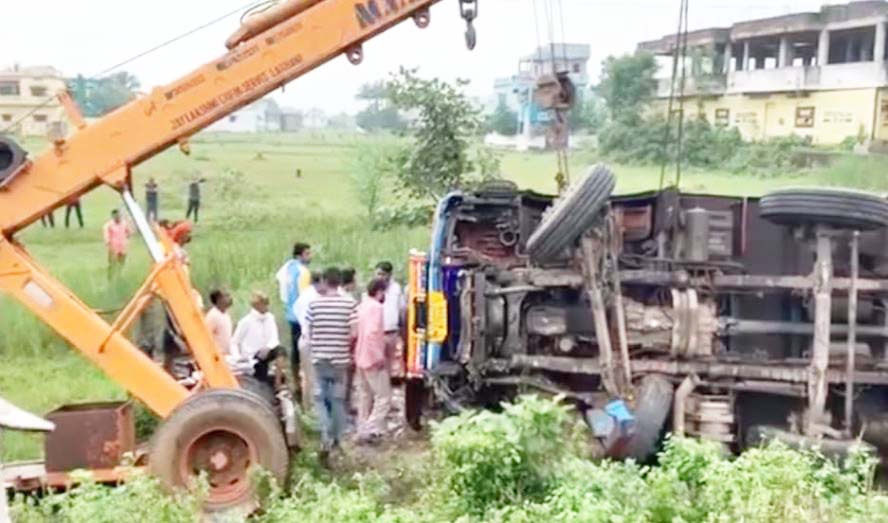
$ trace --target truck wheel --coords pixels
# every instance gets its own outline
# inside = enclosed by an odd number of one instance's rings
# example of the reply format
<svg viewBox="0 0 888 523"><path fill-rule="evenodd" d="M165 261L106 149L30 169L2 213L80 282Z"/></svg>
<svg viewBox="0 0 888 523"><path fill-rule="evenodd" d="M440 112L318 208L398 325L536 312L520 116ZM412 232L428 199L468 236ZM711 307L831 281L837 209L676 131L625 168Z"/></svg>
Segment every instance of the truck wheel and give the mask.
<svg viewBox="0 0 888 523"><path fill-rule="evenodd" d="M531 257L539 261L547 261L556 258L581 235L592 226L599 217L599 213L608 200L615 186L615 177L611 170L602 164L598 164L590 169L584 177L573 185L545 212L542 221L527 241L527 251Z"/></svg>
<svg viewBox="0 0 888 523"><path fill-rule="evenodd" d="M888 225L888 201L881 197L872 194L844 189L828 189L807 188L803 189L786 189L773 192L763 197L760 202L760 216L774 223L791 226L808 225L824 225L840 229L867 230L882 228Z"/></svg>
<svg viewBox="0 0 888 523"><path fill-rule="evenodd" d="M281 485L285 481L288 468L289 455L280 424L269 407L253 394L238 390L223 390L219 389L199 393L178 407L161 425L152 439L149 469L168 490L193 488L196 479L203 473L210 487L203 507L206 512L228 512L246 515L258 508L258 501L250 477L251 468L257 466L267 470Z"/></svg>
<svg viewBox="0 0 888 523"><path fill-rule="evenodd" d="M252 376L244 375L238 375L237 379L241 388L245 391L254 394L263 400L268 406L273 408L275 404L276 398L274 390L270 384L259 380Z"/></svg>
<svg viewBox="0 0 888 523"><path fill-rule="evenodd" d="M633 435L621 450L618 457L627 458L633 458L638 461L644 461L654 454L668 415L672 407L674 391L673 385L663 376L655 375L649 375L642 378L638 388L638 392L633 413L635 417L635 431Z"/></svg>

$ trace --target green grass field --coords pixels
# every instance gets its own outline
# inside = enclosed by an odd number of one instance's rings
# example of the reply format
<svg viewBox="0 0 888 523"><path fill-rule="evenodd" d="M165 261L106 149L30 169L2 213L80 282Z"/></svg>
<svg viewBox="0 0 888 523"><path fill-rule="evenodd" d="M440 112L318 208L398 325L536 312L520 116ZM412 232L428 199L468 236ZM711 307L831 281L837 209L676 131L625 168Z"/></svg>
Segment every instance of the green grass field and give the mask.
<svg viewBox="0 0 888 523"><path fill-rule="evenodd" d="M154 176L161 187L161 218L183 218L187 183L195 175L205 176L204 208L190 248L195 284L204 293L216 285L234 290L237 316L244 311L250 290L259 288L276 295L272 274L286 258L294 240L309 241L314 247L316 266L353 266L366 277L377 260L389 259L402 268L410 248L426 248L428 232L422 228L375 231L368 224L349 176L360 148L391 140L332 133L305 133L294 135L204 135L194 139L190 157L173 148L135 169L136 195L142 201L145 181ZM123 397L123 393L25 310L0 295L0 395L36 412L45 412L64 403ZM106 311L120 309L147 273L148 262L144 247L136 239L124 273L117 285L109 285L100 229L111 209L119 205L118 194L103 188L83 198L86 228L65 230L62 209L55 212L56 229L43 229L38 222L20 236L30 252L92 307ZM815 171L803 175L768 178L749 177L725 172L688 171L682 178L683 190L757 196L780 185L827 184L857 166L837 167L843 172ZM545 192L554 192L555 159L552 154L500 152L503 175L523 187ZM620 193L656 189L659 184L659 168L615 166ZM12 434L4 440L3 459L29 458L41 455L40 439ZM874 188L885 187L880 166L868 165L880 177L851 177L854 184ZM592 153L580 152L571 157L571 172L575 174L596 160ZM26 143L33 153L42 146L38 142Z"/></svg>

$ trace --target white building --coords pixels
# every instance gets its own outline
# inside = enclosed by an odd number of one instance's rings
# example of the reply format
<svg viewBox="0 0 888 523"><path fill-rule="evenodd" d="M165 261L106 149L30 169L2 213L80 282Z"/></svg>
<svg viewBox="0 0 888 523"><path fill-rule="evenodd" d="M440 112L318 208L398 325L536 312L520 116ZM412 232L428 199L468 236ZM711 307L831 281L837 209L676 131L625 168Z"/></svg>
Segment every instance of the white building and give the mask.
<svg viewBox="0 0 888 523"><path fill-rule="evenodd" d="M245 133L278 132L282 131L282 113L276 102L270 98L264 98L233 113L210 126L208 130L214 132L236 132Z"/></svg>
<svg viewBox="0 0 888 523"><path fill-rule="evenodd" d="M64 135L67 120L63 109L56 96L66 89L66 84L59 71L49 66L22 67L15 66L0 71L0 131L11 127L10 131L24 135L45 136L56 125Z"/></svg>

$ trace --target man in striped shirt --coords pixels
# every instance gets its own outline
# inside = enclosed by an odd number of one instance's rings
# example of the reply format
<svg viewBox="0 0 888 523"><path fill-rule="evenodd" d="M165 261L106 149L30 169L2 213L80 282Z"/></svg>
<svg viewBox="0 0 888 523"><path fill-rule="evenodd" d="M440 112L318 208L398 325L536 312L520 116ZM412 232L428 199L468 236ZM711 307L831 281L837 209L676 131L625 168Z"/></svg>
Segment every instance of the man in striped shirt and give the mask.
<svg viewBox="0 0 888 523"><path fill-rule="evenodd" d="M314 395L322 433L321 459L325 462L332 449L338 447L341 441L346 419L345 404L348 372L352 361L351 346L356 334L357 314L355 300L349 296L344 296L337 291L342 279L340 270L336 268L329 268L323 273L324 285L320 295L309 304L304 328L314 370Z"/></svg>

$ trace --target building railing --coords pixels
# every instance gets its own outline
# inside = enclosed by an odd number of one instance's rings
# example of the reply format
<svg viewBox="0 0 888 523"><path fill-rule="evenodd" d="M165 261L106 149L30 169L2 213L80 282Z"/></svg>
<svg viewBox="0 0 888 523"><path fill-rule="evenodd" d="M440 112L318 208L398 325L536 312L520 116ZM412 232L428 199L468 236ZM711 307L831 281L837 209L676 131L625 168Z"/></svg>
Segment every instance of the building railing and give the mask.
<svg viewBox="0 0 888 523"><path fill-rule="evenodd" d="M749 94L775 92L794 92L816 90L864 88L888 86L888 69L885 62L870 62L835 63L824 66L798 66L778 68L732 71L726 75L711 75L687 78L684 91L687 96L733 94ZM663 98L670 96L671 79L659 79L657 87L657 96ZM675 92L677 96L679 88L676 80Z"/></svg>

